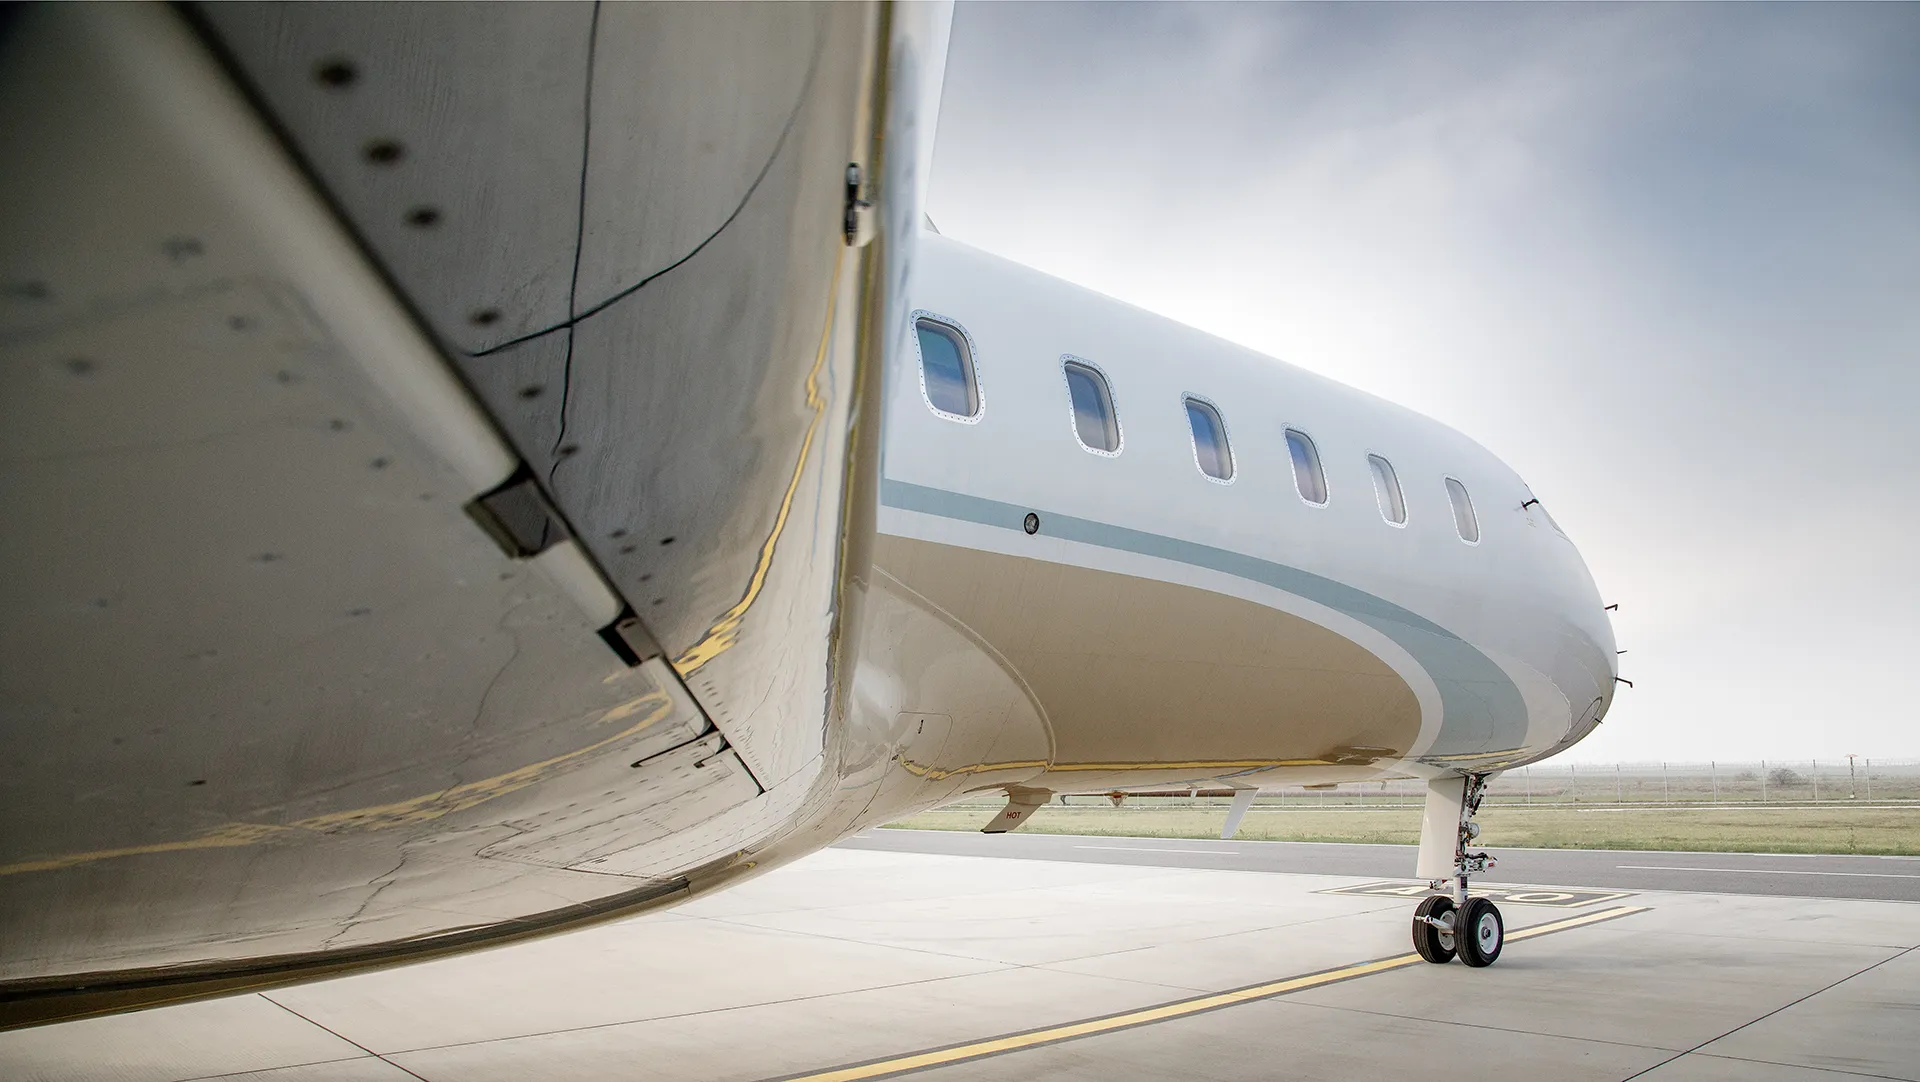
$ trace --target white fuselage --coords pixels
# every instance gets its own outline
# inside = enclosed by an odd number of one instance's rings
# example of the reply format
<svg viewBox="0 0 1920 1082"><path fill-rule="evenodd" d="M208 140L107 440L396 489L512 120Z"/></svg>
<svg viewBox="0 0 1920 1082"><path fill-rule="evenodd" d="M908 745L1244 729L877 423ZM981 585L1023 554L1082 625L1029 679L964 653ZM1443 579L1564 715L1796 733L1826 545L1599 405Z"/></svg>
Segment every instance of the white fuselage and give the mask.
<svg viewBox="0 0 1920 1082"><path fill-rule="evenodd" d="M1420 414L1100 295L930 234L921 237L908 301L917 312L963 330L973 356L979 409L965 419L935 408L913 347L896 363L889 392L876 565L970 635L1027 693L1047 746L1045 758L940 763L1005 780L1017 761L1022 785L1059 792L1150 787L1232 777L1240 785L1498 769L1550 753L1585 734L1610 703L1615 674L1612 632L1585 564L1515 472L1473 441ZM1062 365L1069 358L1097 367L1110 386L1120 446L1104 454L1079 440ZM1215 406L1226 425L1234 471L1226 481L1202 473L1183 400L1193 395ZM1291 427L1312 437L1325 472L1325 503L1302 498L1284 433ZM1389 460L1404 496L1404 523L1390 523L1377 498L1369 454ZM991 709L919 700L910 713L952 715L954 728L1003 725ZM1480 536L1462 540L1445 480L1453 477L1470 493Z"/></svg>

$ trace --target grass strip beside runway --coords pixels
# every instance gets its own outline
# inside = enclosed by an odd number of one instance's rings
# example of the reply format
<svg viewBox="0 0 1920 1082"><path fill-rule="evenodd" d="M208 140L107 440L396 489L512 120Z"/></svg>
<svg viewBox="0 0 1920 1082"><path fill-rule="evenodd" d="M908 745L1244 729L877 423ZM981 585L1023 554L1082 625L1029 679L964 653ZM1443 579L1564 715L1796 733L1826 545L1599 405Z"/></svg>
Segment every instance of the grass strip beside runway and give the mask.
<svg viewBox="0 0 1920 1082"><path fill-rule="evenodd" d="M1483 844L1518 848L1891 855L1920 855L1920 806L1882 806L1596 805L1588 807L1489 804L1480 814ZM1418 805L1315 808L1311 799L1289 798L1285 804L1259 803L1246 817L1237 837L1248 840L1405 844L1418 843L1420 814ZM1153 838L1217 838L1226 814L1226 800L1213 804L1130 803L1117 809L1105 804L1047 805L1022 827L1022 832ZM889 825L911 829L978 830L1000 805L970 804L928 811Z"/></svg>

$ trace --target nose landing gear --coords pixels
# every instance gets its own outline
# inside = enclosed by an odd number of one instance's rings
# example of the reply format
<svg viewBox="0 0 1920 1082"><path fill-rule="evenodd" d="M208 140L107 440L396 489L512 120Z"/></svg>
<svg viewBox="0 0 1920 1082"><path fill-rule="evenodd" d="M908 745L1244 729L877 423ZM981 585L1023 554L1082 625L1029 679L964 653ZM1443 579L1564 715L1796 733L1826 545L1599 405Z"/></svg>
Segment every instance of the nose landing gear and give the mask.
<svg viewBox="0 0 1920 1082"><path fill-rule="evenodd" d="M1423 820L1419 875L1429 880L1433 889L1445 889L1451 882L1452 894L1430 896L1418 906L1411 925L1415 949L1428 963L1443 964L1457 956L1470 967L1480 968L1494 963L1504 943L1504 923L1497 907L1488 898L1468 896L1468 877L1493 868L1496 859L1485 853L1469 853L1466 847L1479 835L1479 827L1472 820L1485 794L1487 775L1477 774L1431 781Z"/></svg>

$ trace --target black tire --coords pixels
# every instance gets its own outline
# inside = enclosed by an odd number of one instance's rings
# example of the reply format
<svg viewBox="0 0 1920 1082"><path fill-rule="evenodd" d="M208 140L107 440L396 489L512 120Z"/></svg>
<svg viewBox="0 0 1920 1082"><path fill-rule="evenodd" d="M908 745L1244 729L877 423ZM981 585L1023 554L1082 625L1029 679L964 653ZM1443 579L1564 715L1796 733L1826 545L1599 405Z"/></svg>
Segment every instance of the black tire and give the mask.
<svg viewBox="0 0 1920 1082"><path fill-rule="evenodd" d="M1456 955L1455 937L1418 918L1427 917L1441 919L1454 910L1452 899L1443 895L1435 895L1424 899L1416 909L1416 917L1412 923L1412 936L1416 950L1428 963L1443 964L1450 962Z"/></svg>
<svg viewBox="0 0 1920 1082"><path fill-rule="evenodd" d="M1499 956L1504 943L1504 926L1501 914L1493 902L1485 898L1470 898L1456 922L1456 946L1461 960L1471 967L1479 968L1491 965Z"/></svg>

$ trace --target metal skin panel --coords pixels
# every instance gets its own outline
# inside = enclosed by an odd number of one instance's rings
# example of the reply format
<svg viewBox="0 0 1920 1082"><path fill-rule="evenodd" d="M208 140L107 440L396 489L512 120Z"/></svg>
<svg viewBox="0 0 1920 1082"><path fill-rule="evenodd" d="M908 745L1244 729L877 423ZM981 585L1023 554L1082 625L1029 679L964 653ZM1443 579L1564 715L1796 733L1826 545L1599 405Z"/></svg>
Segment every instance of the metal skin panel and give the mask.
<svg viewBox="0 0 1920 1082"><path fill-rule="evenodd" d="M837 61L841 47L858 44L860 13L807 3L645 4L602 4L594 37L592 134L584 190L585 206L574 315L590 310L685 259L730 223L766 176L770 164L803 124L818 128L824 117L803 115L818 83L829 100L848 91L840 82L851 68ZM844 107L834 121L844 126L854 111ZM793 103L784 115L767 103ZM736 62L743 55L758 58L750 67Z"/></svg>
<svg viewBox="0 0 1920 1082"><path fill-rule="evenodd" d="M566 867L592 862L608 853L643 846L703 822L760 795L760 790L718 732L629 765L632 773L620 779L616 789L601 794L601 799L552 810L539 817L515 819L519 834L480 851L484 857Z"/></svg>
<svg viewBox="0 0 1920 1082"><path fill-rule="evenodd" d="M973 343L979 379L994 404L975 425L938 417L904 372L890 393L882 533L1104 570L1224 593L1301 615L1361 645L1397 671L1420 699L1419 735L1399 756L1377 754L1377 768L1423 774L1508 767L1555 750L1597 698L1603 715L1614 690L1613 638L1591 577L1572 545L1526 505L1533 495L1508 466L1460 434L1401 407L939 236L927 235L920 247L909 303L957 321ZM1087 455L1059 419L1068 406L1056 359L1064 353L1095 359L1108 374L1127 434L1126 450L1113 458ZM1181 400L1196 393L1219 404L1234 442L1235 483L1215 485L1196 469ZM1309 433L1319 447L1331 497L1325 507L1299 500L1283 435L1289 425ZM1404 529L1382 522L1372 492L1366 454L1384 454L1399 474L1409 511ZM1442 477L1465 480L1482 521L1480 544L1464 545L1454 533ZM890 569L920 593L944 598L932 569ZM1019 635L1078 613L1023 613ZM1011 657L1021 645L995 640L1008 634L974 628ZM1026 514L1037 516L1037 531L1022 528Z"/></svg>
<svg viewBox="0 0 1920 1082"><path fill-rule="evenodd" d="M865 824L898 734L848 708L858 618L877 481L878 429L852 425L856 401L880 402L885 337L900 327L874 300L903 281L920 203L910 160L875 158L867 141L884 118L889 145L913 149L928 135L914 74L926 27L846 4L827 8L804 99L766 103L790 128L753 199L693 260L580 323L630 362L577 350L571 360L632 408L593 402L579 431L581 470L558 472L567 515L595 525L596 566L570 541L526 561L510 560L462 509L516 471L516 452L553 438L537 419L479 412L393 294L174 12L155 7L35 8L10 23L0 89L6 144L35 167L4 172L0 370L7 383L6 494L46 511L6 532L4 558L36 574L12 579L4 596L6 740L15 752L0 767L9 812L0 852L0 1025L88 1013L353 969L555 930L708 890L817 848ZM685 558L654 581L677 589L650 617L687 630L671 657L629 669L595 633L627 601L650 607L649 567L621 548L671 532ZM844 163L869 157L895 193L874 244L845 243ZM527 350L527 368L475 384L485 405L552 371L554 351ZM712 404L736 440L674 450ZM677 461L673 493L646 492L636 461ZM684 672L727 723L717 735L681 683ZM578 864L624 846L619 874ZM692 739L698 764L661 765ZM843 763L882 764L849 782ZM904 105L885 113L883 76Z"/></svg>
<svg viewBox="0 0 1920 1082"><path fill-rule="evenodd" d="M196 6L334 199L439 338L464 351L480 350L567 320L576 242L593 4L457 3L380 4L216 3ZM412 225L409 216L425 207L436 212L431 226ZM387 161L381 146L398 149Z"/></svg>
<svg viewBox="0 0 1920 1082"><path fill-rule="evenodd" d="M162 9L34 10L14 31L3 89L6 142L42 168L5 172L6 280L44 283L10 304L0 325L1 492L40 513L11 520L0 555L17 569L4 590L5 825L0 837L0 979L21 983L76 972L336 951L532 917L565 898L587 905L642 889L645 883L484 860L483 847L517 833L517 819L629 780L632 760L708 727L664 665L628 669L594 634L617 606L570 545L510 561L461 509L513 465L444 370L289 173L275 174L271 145L230 124L237 112L168 65L192 44Z"/></svg>
<svg viewBox="0 0 1920 1082"><path fill-rule="evenodd" d="M847 4L348 5L257 4L200 8L262 102L394 281L452 351L456 364L587 548L764 785L790 778L820 755L834 600L857 311L838 300L860 273L842 238L846 163L866 157L855 135L871 9ZM388 140L408 148L397 161L371 161L367 149ZM324 73L342 63L355 73L347 84L331 84ZM438 211L432 226L411 224L420 206Z"/></svg>

